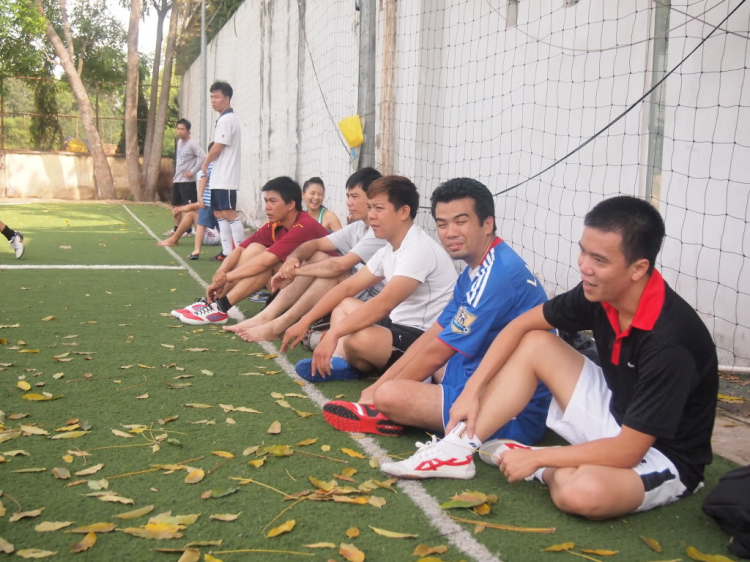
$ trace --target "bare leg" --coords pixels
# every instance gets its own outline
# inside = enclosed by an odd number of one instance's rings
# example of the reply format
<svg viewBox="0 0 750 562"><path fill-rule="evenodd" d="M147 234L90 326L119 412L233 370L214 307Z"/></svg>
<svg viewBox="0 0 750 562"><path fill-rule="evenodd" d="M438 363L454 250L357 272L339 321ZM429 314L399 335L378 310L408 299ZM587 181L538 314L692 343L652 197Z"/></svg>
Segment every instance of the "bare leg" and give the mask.
<svg viewBox="0 0 750 562"><path fill-rule="evenodd" d="M298 277L287 287L281 290L274 300L265 308L260 312L254 316L234 326L223 326L226 331L238 332L242 330L246 330L266 323L276 318L283 313L295 302L299 299L312 284L315 279L311 277Z"/></svg>
<svg viewBox="0 0 750 562"><path fill-rule="evenodd" d="M399 424L414 426L440 432L444 430L441 405L442 401L442 390L440 386L411 380L389 380L377 389L375 395L375 407L391 419Z"/></svg>
<svg viewBox="0 0 750 562"><path fill-rule="evenodd" d="M157 243L158 246L174 246L178 245L179 240L183 233L187 232L197 218L197 212L182 213L182 219L179 224L176 231L168 238Z"/></svg>
<svg viewBox="0 0 750 562"><path fill-rule="evenodd" d="M200 255L201 251L203 239L205 232L206 227L202 225L198 225L196 221L196 227L194 245L194 249L192 253L194 255Z"/></svg>
<svg viewBox="0 0 750 562"><path fill-rule="evenodd" d="M307 291L296 301L292 307L283 314L267 323L250 328L243 329L237 332L245 341L272 341L281 339L285 331L305 314L310 311L319 300L340 281L336 279L330 279L318 278L312 283Z"/></svg>

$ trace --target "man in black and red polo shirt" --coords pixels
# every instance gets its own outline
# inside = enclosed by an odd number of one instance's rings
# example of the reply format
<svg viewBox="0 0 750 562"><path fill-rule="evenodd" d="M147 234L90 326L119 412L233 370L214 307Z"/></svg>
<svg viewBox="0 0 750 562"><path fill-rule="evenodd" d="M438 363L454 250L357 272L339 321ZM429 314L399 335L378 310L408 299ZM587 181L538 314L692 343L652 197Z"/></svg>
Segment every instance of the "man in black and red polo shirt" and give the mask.
<svg viewBox="0 0 750 562"><path fill-rule="evenodd" d="M262 189L268 222L233 250L222 263L206 290L206 297L185 308L173 310L171 314L187 324L223 324L227 322L229 308L265 286L293 250L304 242L328 235L328 231L307 213L302 211L301 200L301 187L289 177L278 177L267 182Z"/></svg>
<svg viewBox="0 0 750 562"><path fill-rule="evenodd" d="M549 486L552 501L559 509L593 519L606 519L667 504L695 491L702 484L704 467L713 460L710 440L714 421L718 386L716 349L709 332L693 308L668 286L653 266L666 232L660 214L647 202L631 197L614 197L597 204L585 217L578 262L582 281L577 287L518 317L502 330L451 409L446 439L426 447L401 463L441 465L472 458L465 448L479 449L483 460L498 466L510 482L536 478ZM504 440L481 442L523 409L540 380L554 395L546 424L572 444L564 447L532 448ZM593 330L601 362L601 369L548 331L553 327L565 330Z"/></svg>

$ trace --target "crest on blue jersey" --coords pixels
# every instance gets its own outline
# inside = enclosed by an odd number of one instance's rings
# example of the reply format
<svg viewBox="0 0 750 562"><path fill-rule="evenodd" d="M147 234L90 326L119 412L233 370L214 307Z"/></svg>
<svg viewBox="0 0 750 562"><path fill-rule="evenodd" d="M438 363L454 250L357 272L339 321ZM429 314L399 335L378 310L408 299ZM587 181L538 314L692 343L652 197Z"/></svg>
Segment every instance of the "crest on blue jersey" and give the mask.
<svg viewBox="0 0 750 562"><path fill-rule="evenodd" d="M451 322L451 330L455 333L466 335L471 332L471 325L477 320L477 316L469 312L465 306L461 306Z"/></svg>

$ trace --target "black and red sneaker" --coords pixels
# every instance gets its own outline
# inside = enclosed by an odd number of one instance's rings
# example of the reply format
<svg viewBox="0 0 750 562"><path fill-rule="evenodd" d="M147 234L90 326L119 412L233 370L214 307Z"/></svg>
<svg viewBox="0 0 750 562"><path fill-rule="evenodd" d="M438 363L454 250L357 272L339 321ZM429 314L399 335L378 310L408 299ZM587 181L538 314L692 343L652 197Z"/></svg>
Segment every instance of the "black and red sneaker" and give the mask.
<svg viewBox="0 0 750 562"><path fill-rule="evenodd" d="M225 260L227 256L222 252L215 256L210 258L210 261L223 261Z"/></svg>
<svg viewBox="0 0 750 562"><path fill-rule="evenodd" d="M403 432L404 426L391 420L375 408L369 405L343 401L332 401L325 404L323 408L323 417L334 427L342 431L349 432L371 433L389 436L397 436Z"/></svg>

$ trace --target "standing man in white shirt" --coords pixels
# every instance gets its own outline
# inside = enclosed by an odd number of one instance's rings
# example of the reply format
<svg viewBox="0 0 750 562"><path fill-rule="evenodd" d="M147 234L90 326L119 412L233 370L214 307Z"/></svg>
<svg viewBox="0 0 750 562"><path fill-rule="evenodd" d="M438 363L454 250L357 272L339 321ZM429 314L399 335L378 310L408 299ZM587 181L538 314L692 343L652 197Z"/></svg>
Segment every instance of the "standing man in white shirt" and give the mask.
<svg viewBox="0 0 750 562"><path fill-rule="evenodd" d="M189 205L197 202L197 192L196 175L207 155L197 141L190 136L191 124L187 119L182 118L177 121L176 131L178 136L175 161L175 173L173 179L172 204L175 223L174 230L166 232L165 235L171 235L179 225L182 214L175 211L179 207Z"/></svg>
<svg viewBox="0 0 750 562"><path fill-rule="evenodd" d="M240 125L231 107L232 88L227 82L217 81L210 86L210 97L212 108L220 114L215 127L214 144L203 163L202 170L206 175L209 163L214 162L211 178L211 206L218 221L222 244L222 252L212 260L222 261L229 255L234 247L238 246L244 239L244 228L236 213L237 197L240 181L241 135Z"/></svg>

